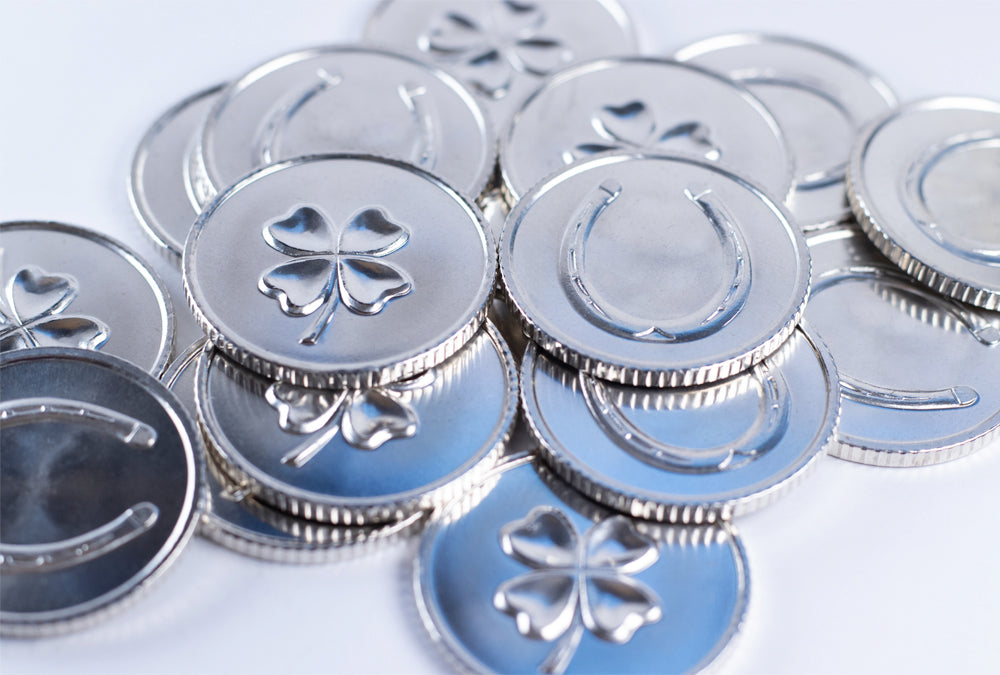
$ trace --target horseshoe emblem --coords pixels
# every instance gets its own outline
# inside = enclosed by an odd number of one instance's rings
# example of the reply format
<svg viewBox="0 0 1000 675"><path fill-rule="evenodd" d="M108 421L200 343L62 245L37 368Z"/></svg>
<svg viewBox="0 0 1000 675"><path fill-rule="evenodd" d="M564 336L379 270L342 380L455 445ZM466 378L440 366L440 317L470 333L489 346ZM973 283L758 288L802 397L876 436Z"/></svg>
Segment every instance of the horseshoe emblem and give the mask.
<svg viewBox="0 0 1000 675"><path fill-rule="evenodd" d="M707 449L693 449L680 446L655 438L639 428L629 420L615 401L604 383L581 371L578 376L581 392L591 416L608 438L634 457L659 469L684 473L708 473L735 469L745 465L774 447L784 434L788 426L789 403L787 384L779 370L773 370L763 361L743 377L752 377L760 392L758 414L752 425L735 441ZM705 392L715 391L733 384L729 382L706 387ZM714 400L718 397L705 393L705 400Z"/></svg>
<svg viewBox="0 0 1000 675"><path fill-rule="evenodd" d="M708 188L697 194L685 188L685 197L700 210L717 235L724 252L726 268L733 270L730 283L723 285L704 306L679 318L669 318L650 316L635 316L619 309L603 298L590 281L591 274L587 264L587 245L594 227L607 209L623 192L621 184L613 180L606 180L595 188L571 221L563 236L560 258L560 273L565 282L566 292L574 306L592 323L613 334L639 341L674 343L700 339L716 332L729 323L742 310L750 290L751 267L743 234L736 226L719 198Z"/></svg>
<svg viewBox="0 0 1000 675"><path fill-rule="evenodd" d="M159 509L153 503L143 501L127 508L118 516L105 524L79 535L56 542L37 544L0 544L0 569L4 573L38 573L55 571L75 566L105 555L131 541L153 527L159 518ZM40 397L17 399L0 406L0 421L7 428L24 424L51 421L69 422L94 427L114 436L133 449L151 449L158 438L154 428L138 420L104 407L76 400Z"/></svg>

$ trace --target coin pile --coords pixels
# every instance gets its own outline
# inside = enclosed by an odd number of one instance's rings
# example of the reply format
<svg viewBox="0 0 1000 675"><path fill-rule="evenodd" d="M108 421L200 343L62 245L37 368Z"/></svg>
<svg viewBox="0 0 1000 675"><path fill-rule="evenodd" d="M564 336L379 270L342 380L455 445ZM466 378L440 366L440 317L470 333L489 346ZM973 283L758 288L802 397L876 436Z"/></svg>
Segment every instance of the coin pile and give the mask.
<svg viewBox="0 0 1000 675"><path fill-rule="evenodd" d="M416 599L430 634L466 668L500 672L694 672L715 661L742 624L748 597L748 565L732 519L771 503L801 481L824 453L877 466L916 466L956 459L990 443L1000 432L1000 250L995 220L1000 202L1000 102L944 97L900 106L883 80L839 52L793 38L751 34L726 35L691 44L669 58L638 54L629 19L615 1L379 4L360 44L313 48L279 56L167 110L143 138L134 158L129 191L139 223L181 273L190 309L206 335L166 366L174 338L170 302L154 274L130 250L86 230L53 223L4 223L0 232L6 262L2 310L3 538L0 553L3 634L46 635L89 624L139 594L178 554L194 530L241 553L284 562L329 561L366 544L420 532ZM55 509L55 502L71 496L87 508Z"/></svg>

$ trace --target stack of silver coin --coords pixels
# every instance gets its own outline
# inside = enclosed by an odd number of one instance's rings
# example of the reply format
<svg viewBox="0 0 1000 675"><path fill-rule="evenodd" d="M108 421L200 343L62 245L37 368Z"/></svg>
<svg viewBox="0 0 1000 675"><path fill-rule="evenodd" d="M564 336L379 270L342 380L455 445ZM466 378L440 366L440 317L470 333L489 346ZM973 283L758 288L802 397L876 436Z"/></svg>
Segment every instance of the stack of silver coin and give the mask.
<svg viewBox="0 0 1000 675"><path fill-rule="evenodd" d="M129 197L144 231L181 273L189 307L205 337L173 359L173 314L163 284L133 252L93 232L55 223L0 224L6 267L2 298L4 481L2 564L2 631L11 635L46 635L89 624L137 596L177 556L199 521L202 534L241 553L284 562L319 562L420 531L415 590L429 633L466 668L500 672L695 672L715 661L741 627L748 600L748 563L732 519L767 505L801 482L824 453L876 466L919 466L956 459L990 443L1000 432L1000 255L996 233L1000 102L946 97L899 106L889 86L860 64L829 48L788 37L743 33L702 40L667 57L639 55L626 12L612 0L566 3L393 2L376 7L362 42L282 54L168 109L141 141L132 166ZM85 490L96 508L55 518L29 485L86 444L89 456L46 499Z"/></svg>

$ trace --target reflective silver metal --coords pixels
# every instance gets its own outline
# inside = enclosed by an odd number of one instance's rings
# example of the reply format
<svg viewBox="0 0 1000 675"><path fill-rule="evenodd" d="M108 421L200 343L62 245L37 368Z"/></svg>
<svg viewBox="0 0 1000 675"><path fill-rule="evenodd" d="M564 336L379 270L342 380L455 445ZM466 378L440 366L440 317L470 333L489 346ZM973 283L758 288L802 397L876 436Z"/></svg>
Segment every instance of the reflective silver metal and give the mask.
<svg viewBox="0 0 1000 675"><path fill-rule="evenodd" d="M508 218L500 250L502 280L513 306L533 340L556 357L597 377L640 386L681 386L713 381L745 370L779 347L798 323L808 292L810 266L805 240L784 210L757 188L716 165L668 155L625 153L604 155L569 168L537 186L519 202Z"/></svg>
<svg viewBox="0 0 1000 675"><path fill-rule="evenodd" d="M199 203L204 206L216 195L255 169L287 159L322 153L360 153L391 157L410 163L440 177L470 199L477 197L493 172L496 155L496 135L475 97L454 77L416 58L372 47L343 45L322 47L285 54L258 66L228 87L208 114L199 142L191 156L190 173Z"/></svg>
<svg viewBox="0 0 1000 675"><path fill-rule="evenodd" d="M117 241L86 229L54 222L23 221L0 223L0 347L3 351L32 347L51 346L96 349L126 359L157 377L164 371L173 345L174 315L168 293L161 281L147 264Z"/></svg>
<svg viewBox="0 0 1000 675"><path fill-rule="evenodd" d="M759 100L739 84L699 67L656 58L634 56L588 62L566 69L551 78L526 101L501 139L500 160L503 181L512 203L520 199L536 184L568 164L605 151L678 153L715 163L754 180L776 201L784 200L792 185L792 168L788 149L778 124Z"/></svg>
<svg viewBox="0 0 1000 675"><path fill-rule="evenodd" d="M478 209L432 175L400 162L365 156L333 155L291 160L263 169L237 184L206 209L189 237L184 257L184 283L195 317L218 347L245 366L268 377L311 387L367 387L408 378L440 363L472 338L483 319L495 284L496 250Z"/></svg>
<svg viewBox="0 0 1000 675"><path fill-rule="evenodd" d="M598 502L635 517L664 522L702 523L731 518L767 505L798 483L833 439L839 405L838 379L832 358L821 343L800 329L775 353L749 371L724 381L699 387L651 389L613 385L561 364L529 346L522 365L522 397L526 420L542 446L542 456L558 474Z"/></svg>
<svg viewBox="0 0 1000 675"><path fill-rule="evenodd" d="M815 267L814 288L805 317L827 343L839 367L842 393L842 416L830 454L849 460L881 466L920 466L956 459L988 444L1000 431L1000 323L985 312L936 294L905 275L879 254L856 226L840 226L809 237Z"/></svg>
<svg viewBox="0 0 1000 675"><path fill-rule="evenodd" d="M673 57L680 61L697 64L731 78L744 85L765 104L778 121L793 156L796 179L787 203L801 227L809 231L849 218L851 213L845 190L845 174L850 149L859 131L870 121L885 114L896 105L896 96L880 77L847 56L824 46L792 37L755 33L743 33L717 36L697 42L679 50Z"/></svg>
<svg viewBox="0 0 1000 675"><path fill-rule="evenodd" d="M211 540L241 554L283 563L314 563L340 560L371 549L373 545L399 540L423 524L426 513L417 512L400 521L379 527L353 527L324 524L294 517L261 503L248 492L239 488L210 457L205 474L206 505L201 516L199 533ZM204 339L190 346L171 366L163 380L193 417L198 408L195 400L196 366L207 343Z"/></svg>
<svg viewBox="0 0 1000 675"><path fill-rule="evenodd" d="M173 264L180 265L185 239L200 211L188 175L190 156L199 131L207 113L218 98L225 85L218 85L195 94L178 103L163 114L146 133L140 142L133 159L128 185L129 197L134 212L145 233Z"/></svg>
<svg viewBox="0 0 1000 675"><path fill-rule="evenodd" d="M498 133L505 129L526 97L549 76L569 64L604 56L636 52L636 41L631 23L621 5L615 0L577 0L573 2L505 0L424 0L420 2L384 0L374 11L365 31L367 40L410 52L452 72L479 97L490 114Z"/></svg>
<svg viewBox="0 0 1000 675"><path fill-rule="evenodd" d="M848 188L851 204L859 223L876 246L905 272L940 293L991 310L1000 310L1000 133L1000 101L974 98L944 97L910 103L870 125L854 146L848 173Z"/></svg>
<svg viewBox="0 0 1000 675"><path fill-rule="evenodd" d="M431 635L462 667L476 672L525 673L685 673L700 671L718 658L741 627L748 599L749 581L746 558L736 532L727 524L697 527L648 523L613 514L585 498L528 457L509 461L491 478L492 488L474 507L459 501L447 509L425 531L414 572L415 591L422 618Z"/></svg>
<svg viewBox="0 0 1000 675"><path fill-rule="evenodd" d="M259 500L298 517L339 525L365 525L394 522L452 499L493 467L505 447L517 408L516 373L512 357L495 328L488 324L468 345L440 366L403 382L361 390L327 390L305 389L259 377L225 359L215 350L206 351L199 365L197 396L199 415L212 449L229 476Z"/></svg>
<svg viewBox="0 0 1000 675"><path fill-rule="evenodd" d="M99 352L61 348L40 348L0 354L0 424L3 440L0 467L0 634L18 636L44 636L84 627L108 615L142 594L178 556L194 529L201 496L202 448L191 418L172 394L150 375L117 358Z"/></svg>

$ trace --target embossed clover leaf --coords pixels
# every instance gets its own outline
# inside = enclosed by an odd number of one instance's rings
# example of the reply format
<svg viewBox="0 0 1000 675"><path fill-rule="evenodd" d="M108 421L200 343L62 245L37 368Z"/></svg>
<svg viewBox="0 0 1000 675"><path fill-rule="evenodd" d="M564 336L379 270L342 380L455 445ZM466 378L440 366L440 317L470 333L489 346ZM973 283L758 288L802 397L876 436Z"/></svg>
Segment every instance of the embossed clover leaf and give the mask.
<svg viewBox="0 0 1000 675"><path fill-rule="evenodd" d="M466 81L481 93L493 99L500 99L508 93L516 72L542 77L547 75L571 60L571 52L557 39L540 35L539 30L546 21L546 16L537 4L520 1L505 0L495 4L479 19L456 9L447 12L436 20L434 24L420 40L421 47L433 56L464 66L469 73Z"/></svg>
<svg viewBox="0 0 1000 675"><path fill-rule="evenodd" d="M642 150L668 145L675 147L680 140L686 142L694 152L711 161L720 159L722 151L711 139L708 127L700 122L685 122L664 128L657 122L646 104L641 101L632 101L621 105L608 105L602 107L591 116L591 126L604 141L578 144L572 152L565 153L564 161L568 163L595 153L613 150Z"/></svg>
<svg viewBox="0 0 1000 675"><path fill-rule="evenodd" d="M539 668L544 673L562 673L569 664L586 629L602 640L620 644L627 643L639 628L660 620L662 613L660 600L650 588L629 576L645 570L658 560L656 544L638 532L626 517L614 516L596 524L581 537L565 514L557 508L539 505L523 519L506 524L500 531L500 543L504 553L534 570L500 584L494 596L494 607L514 617L518 632L523 636L549 642L560 640Z"/></svg>
<svg viewBox="0 0 1000 675"><path fill-rule="evenodd" d="M108 340L110 333L108 326L94 317L66 315L61 314L78 295L78 283L72 275L48 274L38 266L26 265L16 272L5 285L0 303L0 349L7 350L41 346L60 346L89 349L97 349Z"/></svg>
<svg viewBox="0 0 1000 675"><path fill-rule="evenodd" d="M272 383L265 392L265 399L278 413L278 423L282 430L298 434L317 434L305 443L294 448L280 460L299 469L309 461L340 432L352 447L364 450L375 450L390 440L413 437L419 429L419 418L407 394L433 385L436 379L434 371L428 371L418 376L395 384L361 390L330 390L308 389L281 382Z"/></svg>
<svg viewBox="0 0 1000 675"><path fill-rule="evenodd" d="M297 209L288 219L272 222L264 227L263 237L270 247L295 259L274 266L264 272L257 283L261 293L278 300L284 314L299 317L319 313L310 330L300 338L299 343L309 345L316 344L330 322L338 305L342 303L353 313L370 316L380 313L388 303L411 292L413 283L406 274L395 266L380 259L406 246L410 234L404 226L393 221L379 208L366 208L356 213L343 226L336 228L315 208L306 206Z"/></svg>

